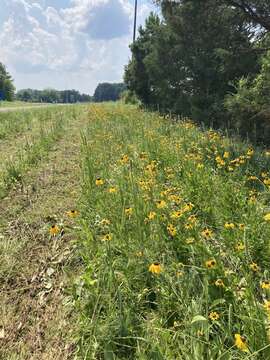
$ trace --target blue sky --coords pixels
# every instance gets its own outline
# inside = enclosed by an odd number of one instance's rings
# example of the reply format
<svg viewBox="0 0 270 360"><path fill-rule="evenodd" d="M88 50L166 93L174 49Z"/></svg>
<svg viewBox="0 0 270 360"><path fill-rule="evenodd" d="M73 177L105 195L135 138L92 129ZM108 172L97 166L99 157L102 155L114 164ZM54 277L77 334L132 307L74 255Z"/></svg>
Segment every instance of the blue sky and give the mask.
<svg viewBox="0 0 270 360"><path fill-rule="evenodd" d="M133 0L0 0L0 62L4 63L14 79L17 89L28 88L41 88L51 87L59 89L74 88L84 92L92 94L97 84L104 81L115 82L122 81L123 69L130 55L128 46L132 38ZM138 0L138 23L143 24L149 13L155 9L150 0Z"/></svg>

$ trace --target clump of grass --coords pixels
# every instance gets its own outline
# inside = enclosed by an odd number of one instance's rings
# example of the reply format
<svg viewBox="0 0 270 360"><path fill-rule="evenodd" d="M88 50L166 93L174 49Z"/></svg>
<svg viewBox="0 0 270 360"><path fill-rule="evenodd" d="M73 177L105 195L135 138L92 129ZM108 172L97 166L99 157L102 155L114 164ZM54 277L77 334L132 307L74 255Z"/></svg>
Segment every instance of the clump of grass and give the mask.
<svg viewBox="0 0 270 360"><path fill-rule="evenodd" d="M111 359L266 359L270 357L269 333L270 309L269 238L270 234L269 193L270 180L269 167L269 153L249 148L248 144L237 142L214 131L202 131L189 121L173 123L152 113L145 113L130 106L93 106L89 115L89 126L82 139L82 184L80 248L85 271L74 290L75 303L81 316L80 353L83 358Z"/></svg>

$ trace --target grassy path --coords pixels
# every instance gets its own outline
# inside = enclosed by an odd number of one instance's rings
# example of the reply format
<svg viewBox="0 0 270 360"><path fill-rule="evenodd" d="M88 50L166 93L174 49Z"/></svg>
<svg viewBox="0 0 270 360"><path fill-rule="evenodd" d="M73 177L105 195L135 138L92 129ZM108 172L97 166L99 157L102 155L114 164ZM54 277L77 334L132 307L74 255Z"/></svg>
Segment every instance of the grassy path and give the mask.
<svg viewBox="0 0 270 360"><path fill-rule="evenodd" d="M68 359L73 351L73 340L70 334L73 324L69 297L65 290L68 276L70 283L72 275L69 270L72 264L74 277L76 271L73 262L73 233L74 221L66 216L67 211L76 207L80 183L79 175L80 137L80 131L87 122L87 114L88 110L85 106L75 120L69 123L61 139L57 141L45 159L28 173L23 185L13 190L0 204L1 217L0 228L1 245L0 250L0 281L2 290L0 297L0 314L2 323L0 329L0 359ZM49 236L49 227L56 222L60 228L65 228L65 232L58 235L54 238Z"/></svg>
<svg viewBox="0 0 270 360"><path fill-rule="evenodd" d="M67 113L64 120L63 117L64 112L61 112L59 108L54 108L49 111L31 110L21 114L20 112L9 114L2 115L2 119L0 116L0 178L2 178L8 168L12 165L16 168L16 162L21 161L23 156L28 152L31 151L31 147L43 138L51 134L51 137L56 138L56 129L61 134L63 125L64 127L67 119L68 121ZM69 119L71 115L69 114Z"/></svg>

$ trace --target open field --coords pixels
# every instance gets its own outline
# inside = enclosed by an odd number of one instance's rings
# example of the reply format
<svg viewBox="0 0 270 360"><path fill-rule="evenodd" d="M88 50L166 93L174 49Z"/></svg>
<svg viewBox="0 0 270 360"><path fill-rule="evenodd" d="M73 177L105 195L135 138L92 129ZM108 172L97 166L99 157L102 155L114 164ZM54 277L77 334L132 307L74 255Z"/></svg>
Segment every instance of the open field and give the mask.
<svg viewBox="0 0 270 360"><path fill-rule="evenodd" d="M202 131L190 121L178 122L122 104L87 105L24 111L20 116L20 122L13 114L0 114L1 156L0 194L1 198L0 247L1 314L0 341L0 358L7 359L178 359L189 360L270 359L270 302L269 247L270 225L269 191L270 181L270 152L251 148L248 144L228 138L212 130Z"/></svg>

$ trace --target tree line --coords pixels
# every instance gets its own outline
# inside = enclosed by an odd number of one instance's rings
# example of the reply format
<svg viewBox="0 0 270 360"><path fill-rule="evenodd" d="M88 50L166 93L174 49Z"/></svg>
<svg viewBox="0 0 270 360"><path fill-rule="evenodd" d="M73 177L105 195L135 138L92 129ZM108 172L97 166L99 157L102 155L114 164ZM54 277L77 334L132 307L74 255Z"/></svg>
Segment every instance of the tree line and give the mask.
<svg viewBox="0 0 270 360"><path fill-rule="evenodd" d="M85 94L73 89L71 90L58 90L50 88L42 90L30 89L23 89L15 93L15 87L11 75L8 73L4 64L0 63L0 101L2 100L11 101L16 100L28 102L64 103L90 102L93 101L97 102L108 101L116 101L120 99L121 95L126 89L126 85L123 83L99 83L96 88L93 96Z"/></svg>
<svg viewBox="0 0 270 360"><path fill-rule="evenodd" d="M58 90L48 88L43 90L27 89L19 90L16 94L16 99L22 101L36 102L57 103L65 103L88 102L92 102L115 101L119 100L122 92L126 89L126 85L122 83L99 83L94 91L94 95L92 96L86 94L82 94L76 90L64 90L60 91Z"/></svg>
<svg viewBox="0 0 270 360"><path fill-rule="evenodd" d="M170 1L158 0L154 2L161 8L162 18L152 13L147 19L144 27L140 27L138 39L131 45L132 56L125 70L125 81L129 90L137 96L144 106L163 112L168 112L190 117L194 120L210 126L221 128L229 128L245 137L248 133L250 139L270 144L270 19L270 0L186 0Z"/></svg>
<svg viewBox="0 0 270 360"><path fill-rule="evenodd" d="M73 89L74 90L64 90L60 91L58 90L48 88L43 90L28 89L24 89L20 90L16 93L16 99L21 101L30 102L35 102L58 103L71 103L84 102L88 102L92 101L92 97L86 94L82 94L78 91Z"/></svg>
<svg viewBox="0 0 270 360"><path fill-rule="evenodd" d="M116 101L120 99L121 95L126 89L126 85L123 83L99 83L94 93L93 99L95 102L112 101Z"/></svg>

